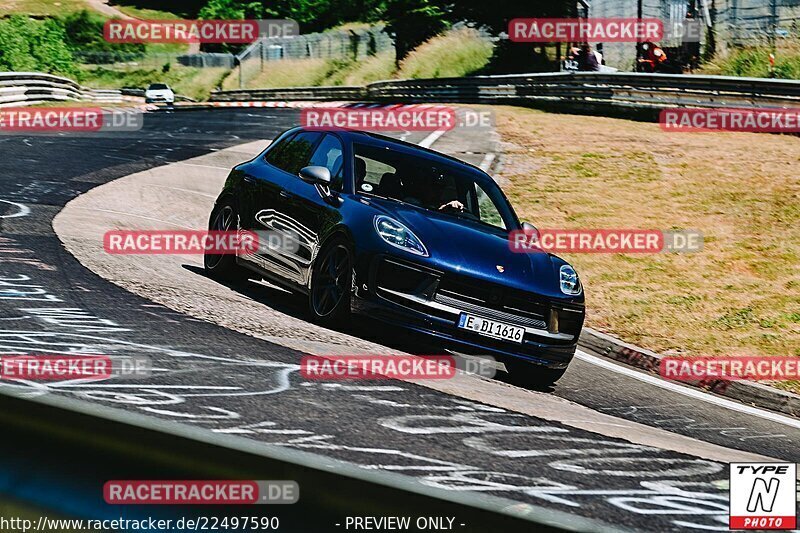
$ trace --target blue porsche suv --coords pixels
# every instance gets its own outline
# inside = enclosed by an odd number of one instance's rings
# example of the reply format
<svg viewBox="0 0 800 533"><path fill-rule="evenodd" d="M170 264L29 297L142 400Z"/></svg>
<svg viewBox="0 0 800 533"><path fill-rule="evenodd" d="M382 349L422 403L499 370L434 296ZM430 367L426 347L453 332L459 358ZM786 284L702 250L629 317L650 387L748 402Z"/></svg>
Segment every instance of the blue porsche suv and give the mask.
<svg viewBox="0 0 800 533"><path fill-rule="evenodd" d="M431 150L377 134L352 131L295 128L281 134L259 156L232 169L210 215L209 230L246 230L270 235L270 244L238 255L205 255L205 269L210 276L224 280L247 279L255 274L285 288L306 295L312 319L325 325L343 321L352 313L364 313L373 318L435 337L446 347L463 352L489 354L503 361L508 370L534 385L551 384L562 376L575 352L585 313L583 289L575 271L566 261L546 252L516 253L509 247L509 232L533 226L521 224L506 197L490 176L473 166Z"/></svg>

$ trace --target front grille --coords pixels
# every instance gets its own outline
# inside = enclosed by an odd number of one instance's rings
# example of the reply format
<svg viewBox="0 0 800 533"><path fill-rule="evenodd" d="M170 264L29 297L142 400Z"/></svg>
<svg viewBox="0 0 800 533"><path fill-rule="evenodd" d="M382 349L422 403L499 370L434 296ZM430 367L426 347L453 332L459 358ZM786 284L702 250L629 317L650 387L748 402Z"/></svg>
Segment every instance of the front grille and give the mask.
<svg viewBox="0 0 800 533"><path fill-rule="evenodd" d="M548 300L538 295L467 277L450 274L446 274L441 277L434 299L440 303L501 321L549 331L551 333L563 333L575 336L579 334L583 321L583 307ZM566 311L566 307L579 312ZM550 312L556 313L555 321ZM553 326L547 327L552 322Z"/></svg>
<svg viewBox="0 0 800 533"><path fill-rule="evenodd" d="M506 322L518 325L526 326L538 329L546 329L547 325L545 321L508 313L454 298L437 292L433 301L456 308L462 311L478 314L486 318L494 319L502 322Z"/></svg>
<svg viewBox="0 0 800 533"><path fill-rule="evenodd" d="M549 316L550 305L547 301L536 300L534 296L501 286L472 279L464 279L448 275L441 280L436 294L451 298L460 302L473 304L521 318L538 321L545 324Z"/></svg>
<svg viewBox="0 0 800 533"><path fill-rule="evenodd" d="M373 263L370 284L383 298L440 318L453 320L453 311L437 308L426 302L438 303L460 312L467 312L498 321L555 333L563 333L575 336L579 333L583 322L583 307L578 304L550 300L534 293L526 292L466 276L438 271L407 261L384 256ZM573 342L565 339L552 339L553 344Z"/></svg>

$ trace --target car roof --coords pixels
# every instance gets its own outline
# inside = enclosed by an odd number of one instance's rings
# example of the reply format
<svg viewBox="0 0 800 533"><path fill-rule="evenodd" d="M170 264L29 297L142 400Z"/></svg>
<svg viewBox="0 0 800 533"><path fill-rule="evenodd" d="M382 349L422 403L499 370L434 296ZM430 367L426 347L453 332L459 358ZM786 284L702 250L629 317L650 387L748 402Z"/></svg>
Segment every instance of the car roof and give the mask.
<svg viewBox="0 0 800 533"><path fill-rule="evenodd" d="M454 157L412 143L387 136L372 132L339 128L322 128L318 127L310 128L298 127L295 131L310 131L335 133L339 135L350 142L356 142L373 146L385 146L389 144L401 151L419 154L423 154L427 157L440 160L468 168L476 172L485 179L494 181L491 177L478 167Z"/></svg>

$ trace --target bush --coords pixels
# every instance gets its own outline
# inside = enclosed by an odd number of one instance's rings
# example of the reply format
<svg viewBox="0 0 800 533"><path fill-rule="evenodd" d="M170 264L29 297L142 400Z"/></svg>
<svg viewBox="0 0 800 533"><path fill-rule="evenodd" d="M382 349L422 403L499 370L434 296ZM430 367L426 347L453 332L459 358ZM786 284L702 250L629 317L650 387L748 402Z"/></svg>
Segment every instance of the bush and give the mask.
<svg viewBox="0 0 800 533"><path fill-rule="evenodd" d="M38 31L31 36L31 52L37 63L37 70L54 73L67 74L72 74L76 72L73 55L66 43L66 33L63 25L53 19L48 19L39 25Z"/></svg>
<svg viewBox="0 0 800 533"><path fill-rule="evenodd" d="M97 14L84 10L69 14L61 20L66 33L65 40L69 46L79 58L94 63L107 64L122 61L130 61L142 57L145 53L145 45L140 43L110 43L105 40L103 32L105 19Z"/></svg>
<svg viewBox="0 0 800 533"><path fill-rule="evenodd" d="M37 71L65 75L74 75L76 71L74 57L69 47L65 44L66 34L63 23L56 19L50 19L39 21L18 15L14 15L6 19L0 21L0 70L19 71Z"/></svg>
<svg viewBox="0 0 800 533"><path fill-rule="evenodd" d="M31 71L36 70L36 59L31 55L29 42L30 28L33 24L32 20L18 15L14 15L0 22L0 70L17 71Z"/></svg>
<svg viewBox="0 0 800 533"><path fill-rule="evenodd" d="M107 42L103 36L104 18L84 10L68 14L62 18L48 18L44 20L37 20L21 15L13 15L5 19L0 19L0 70L17 71L37 71L72 76L77 74L76 57L104 63L113 63L119 61L128 61L144 56L145 46L141 44L116 44Z"/></svg>

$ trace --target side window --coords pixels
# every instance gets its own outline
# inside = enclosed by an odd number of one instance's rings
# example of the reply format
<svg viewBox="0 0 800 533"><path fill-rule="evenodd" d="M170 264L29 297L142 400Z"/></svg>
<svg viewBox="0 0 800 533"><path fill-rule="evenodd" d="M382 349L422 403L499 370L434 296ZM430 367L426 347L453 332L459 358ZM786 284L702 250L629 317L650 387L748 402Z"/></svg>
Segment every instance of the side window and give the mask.
<svg viewBox="0 0 800 533"><path fill-rule="evenodd" d="M279 154L286 146L296 134L292 135L289 135L274 146L270 146L270 149L263 159L268 162L274 165L277 158L278 158Z"/></svg>
<svg viewBox="0 0 800 533"><path fill-rule="evenodd" d="M363 156L355 156L355 162L356 186L363 191L362 184L367 183L375 187L379 186L384 175L396 173L396 169L386 163Z"/></svg>
<svg viewBox="0 0 800 533"><path fill-rule="evenodd" d="M479 212L480 221L487 224L501 228L506 229L503 219L496 205L485 191L476 183L475 186Z"/></svg>
<svg viewBox="0 0 800 533"><path fill-rule="evenodd" d="M330 172L332 178L331 189L341 191L343 186L343 147L339 139L335 135L327 134L320 143L311 158L308 165L327 167Z"/></svg>
<svg viewBox="0 0 800 533"><path fill-rule="evenodd" d="M305 167L314 146L321 136L320 132L301 132L296 135L286 144L278 147L274 152L270 152L267 157L267 161L273 165L291 174L297 174L301 168Z"/></svg>

